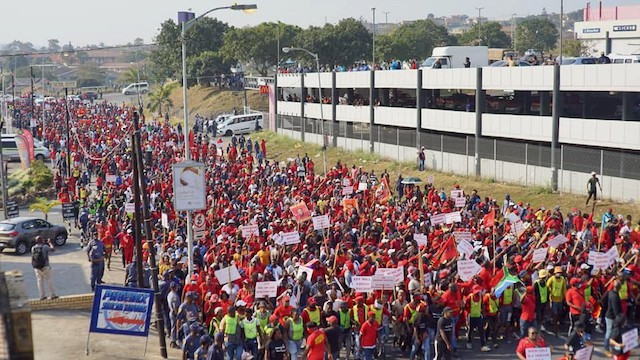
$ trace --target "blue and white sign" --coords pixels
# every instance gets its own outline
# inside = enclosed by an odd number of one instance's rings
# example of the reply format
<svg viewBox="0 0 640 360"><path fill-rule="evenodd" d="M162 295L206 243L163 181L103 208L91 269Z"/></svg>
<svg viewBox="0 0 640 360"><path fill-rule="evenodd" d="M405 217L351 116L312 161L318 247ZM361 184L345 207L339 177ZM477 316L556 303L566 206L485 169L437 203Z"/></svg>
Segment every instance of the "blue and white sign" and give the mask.
<svg viewBox="0 0 640 360"><path fill-rule="evenodd" d="M617 26L613 26L613 31L616 32L633 32L637 30L637 25L615 25Z"/></svg>
<svg viewBox="0 0 640 360"><path fill-rule="evenodd" d="M135 336L148 336L150 322L154 297L153 291L149 289L129 288L113 286L97 285L95 292L91 319L90 332Z"/></svg>
<svg viewBox="0 0 640 360"><path fill-rule="evenodd" d="M601 29L599 28L585 28L581 31L586 34L600 33Z"/></svg>

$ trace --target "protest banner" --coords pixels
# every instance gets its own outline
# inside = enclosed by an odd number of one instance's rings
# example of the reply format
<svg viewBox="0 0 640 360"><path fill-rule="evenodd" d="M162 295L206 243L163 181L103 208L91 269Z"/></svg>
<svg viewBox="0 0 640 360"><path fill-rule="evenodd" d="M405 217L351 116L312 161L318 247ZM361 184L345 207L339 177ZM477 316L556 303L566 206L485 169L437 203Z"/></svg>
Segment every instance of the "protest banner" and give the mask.
<svg viewBox="0 0 640 360"><path fill-rule="evenodd" d="M514 213L510 213L506 215L506 217L512 224L518 222L516 221L521 221L520 217Z"/></svg>
<svg viewBox="0 0 640 360"><path fill-rule="evenodd" d="M527 348L526 351L526 359L529 360L551 360L551 352L549 347L539 347L535 348Z"/></svg>
<svg viewBox="0 0 640 360"><path fill-rule="evenodd" d="M460 255L465 255L465 259L469 259L473 253L474 249L472 244L465 240L460 240L457 245L457 249Z"/></svg>
<svg viewBox="0 0 640 360"><path fill-rule="evenodd" d="M348 178L346 177L342 179L342 186L345 187L350 186L351 184L351 180Z"/></svg>
<svg viewBox="0 0 640 360"><path fill-rule="evenodd" d="M625 353L630 351L635 348L638 347L638 330L639 329L635 328L622 334L622 342L624 345L624 350L623 350Z"/></svg>
<svg viewBox="0 0 640 360"><path fill-rule="evenodd" d="M472 278L481 270L481 266L477 264L476 260L458 260L457 265L458 273L462 281L468 281Z"/></svg>
<svg viewBox="0 0 640 360"><path fill-rule="evenodd" d="M393 276L389 276L378 274L376 274L370 278L372 278L371 285L372 290L392 290L397 282Z"/></svg>
<svg viewBox="0 0 640 360"><path fill-rule="evenodd" d="M431 215L430 218L431 225L436 226L445 223L446 219L446 214L442 213L441 214Z"/></svg>
<svg viewBox="0 0 640 360"><path fill-rule="evenodd" d="M618 251L617 246L613 246L604 254L606 254L609 260L609 265L611 265L615 263L618 259L620 256Z"/></svg>
<svg viewBox="0 0 640 360"><path fill-rule="evenodd" d="M450 224L463 221L462 220L461 214L458 210L457 212L453 212L444 214L445 216L445 220L446 224Z"/></svg>
<svg viewBox="0 0 640 360"><path fill-rule="evenodd" d="M154 291L149 289L101 285L96 286L92 309L90 327L90 332L132 336L148 336L153 303L154 303Z"/></svg>
<svg viewBox="0 0 640 360"><path fill-rule="evenodd" d="M435 182L435 178L432 174L431 176L428 176L427 181L428 184L433 184Z"/></svg>
<svg viewBox="0 0 640 360"><path fill-rule="evenodd" d="M365 182L360 182L358 185L358 191L366 191L368 187L367 183Z"/></svg>
<svg viewBox="0 0 640 360"><path fill-rule="evenodd" d="M550 247L557 248L561 245L569 241L568 240L568 239L562 235L558 234L560 235L556 235L553 239L547 241L548 246Z"/></svg>
<svg viewBox="0 0 640 360"><path fill-rule="evenodd" d="M295 231L291 231L293 232L281 233L282 240L285 245L291 245L300 243L300 236L299 232Z"/></svg>
<svg viewBox="0 0 640 360"><path fill-rule="evenodd" d="M274 234L272 235L272 239L276 245L280 245L280 246L284 245L284 240L282 236L283 233L281 232L278 234Z"/></svg>
<svg viewBox="0 0 640 360"><path fill-rule="evenodd" d="M303 274L305 274L307 281L311 282L313 278L313 274L314 270L308 267L304 266L299 266L298 271L296 277L298 277Z"/></svg>
<svg viewBox="0 0 640 360"><path fill-rule="evenodd" d="M125 206L125 212L128 214L134 214L135 212L135 204L133 203L126 203Z"/></svg>
<svg viewBox="0 0 640 360"><path fill-rule="evenodd" d="M464 240L469 242L473 242L473 236L471 232L467 231L457 231L453 233L453 234L457 242Z"/></svg>
<svg viewBox="0 0 640 360"><path fill-rule="evenodd" d="M169 229L169 223L168 214L166 213L162 213L161 216L161 224L163 228L168 229Z"/></svg>
<svg viewBox="0 0 640 360"><path fill-rule="evenodd" d="M254 295L255 299L276 297L277 293L278 281L260 281L256 282L255 291Z"/></svg>
<svg viewBox="0 0 640 360"><path fill-rule="evenodd" d="M539 263L545 260L547 256L548 250L548 248L544 247L545 248L541 248L534 250L533 254L532 261L534 264Z"/></svg>
<svg viewBox="0 0 640 360"><path fill-rule="evenodd" d="M312 218L314 230L321 230L326 229L330 227L330 220L328 215L318 215L320 216L315 216Z"/></svg>
<svg viewBox="0 0 640 360"><path fill-rule="evenodd" d="M311 218L311 214L305 202L301 202L297 204L290 207L290 209L294 217L298 223L310 220Z"/></svg>
<svg viewBox="0 0 640 360"><path fill-rule="evenodd" d="M354 187L352 186L344 186L342 189L342 195L349 195L353 194L354 190Z"/></svg>
<svg viewBox="0 0 640 360"><path fill-rule="evenodd" d="M458 198L463 197L463 190L451 190L451 198Z"/></svg>
<svg viewBox="0 0 640 360"><path fill-rule="evenodd" d="M106 175L106 182L109 183L115 183L117 178L117 176L115 175Z"/></svg>
<svg viewBox="0 0 640 360"><path fill-rule="evenodd" d="M404 267L400 266L396 268L378 268L375 273L375 275L376 275L387 277L392 277L394 280L394 282L400 282L404 281Z"/></svg>
<svg viewBox="0 0 640 360"><path fill-rule="evenodd" d="M428 237L424 234L415 234L414 233L413 238L419 246L427 246Z"/></svg>
<svg viewBox="0 0 640 360"><path fill-rule="evenodd" d="M373 290L372 287L372 276L353 276L352 278L352 282L350 287L356 291L357 292L370 292Z"/></svg>
<svg viewBox="0 0 640 360"><path fill-rule="evenodd" d="M575 352L574 359L575 360L591 360L593 351L593 346L587 346Z"/></svg>
<svg viewBox="0 0 640 360"><path fill-rule="evenodd" d="M244 225L242 226L241 227L242 237L246 239L250 238L252 236L257 236L259 235L258 231L259 229L258 225Z"/></svg>
<svg viewBox="0 0 640 360"><path fill-rule="evenodd" d="M456 199L455 197L454 207L459 208L461 208L465 206L466 204L466 198L464 197L457 197Z"/></svg>
<svg viewBox="0 0 640 360"><path fill-rule="evenodd" d="M587 263L593 266L593 271L596 272L597 270L604 269L608 268L610 264L610 260L606 253L603 253L594 251L590 251L588 255Z"/></svg>
<svg viewBox="0 0 640 360"><path fill-rule="evenodd" d="M235 265L231 265L231 266L215 271L215 275L221 285L224 285L230 282L236 281L237 280L241 278L241 277Z"/></svg>

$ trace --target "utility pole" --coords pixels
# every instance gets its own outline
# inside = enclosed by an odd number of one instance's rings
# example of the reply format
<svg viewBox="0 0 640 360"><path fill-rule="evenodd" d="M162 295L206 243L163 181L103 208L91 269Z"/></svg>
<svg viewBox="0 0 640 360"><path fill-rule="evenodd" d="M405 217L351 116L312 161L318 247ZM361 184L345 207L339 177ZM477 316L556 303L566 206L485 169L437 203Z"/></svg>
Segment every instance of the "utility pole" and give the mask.
<svg viewBox="0 0 640 360"><path fill-rule="evenodd" d="M477 7L474 9L478 10L478 18L477 22L478 34L478 46L482 45L481 29L480 24L481 26L481 13L483 9L483 7Z"/></svg>
<svg viewBox="0 0 640 360"><path fill-rule="evenodd" d="M563 35L564 25L563 27L564 19L564 0L560 0L560 22L559 43L559 64L562 65L563 57Z"/></svg>
<svg viewBox="0 0 640 360"><path fill-rule="evenodd" d="M512 49L515 50L516 50L516 42L517 22L517 16L514 12L514 14L512 14L512 27L511 31L512 45Z"/></svg>
<svg viewBox="0 0 640 360"><path fill-rule="evenodd" d="M376 70L375 69L375 50L376 30L376 25L375 14L376 8L374 7L375 8L371 8L373 16L372 38L372 69Z"/></svg>

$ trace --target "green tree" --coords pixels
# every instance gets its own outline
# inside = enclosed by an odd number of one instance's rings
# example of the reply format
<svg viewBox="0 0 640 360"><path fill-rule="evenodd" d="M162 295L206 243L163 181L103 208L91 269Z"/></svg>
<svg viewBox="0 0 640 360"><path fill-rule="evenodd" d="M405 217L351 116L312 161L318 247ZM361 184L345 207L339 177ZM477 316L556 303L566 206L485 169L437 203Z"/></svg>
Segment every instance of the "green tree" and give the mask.
<svg viewBox="0 0 640 360"><path fill-rule="evenodd" d="M356 62L371 59L372 35L364 25L359 21L352 18L348 18L340 21L337 25L327 24L323 27L310 27L300 33L292 46L301 47L318 54L321 63L331 66L337 64L346 65L350 65ZM301 52L289 55L293 58L298 58L305 59L305 62L310 64L314 62L308 55Z"/></svg>
<svg viewBox="0 0 640 360"><path fill-rule="evenodd" d="M262 23L254 27L238 28L227 31L224 36L224 43L221 49L221 53L225 61L230 63L238 61L253 64L262 76L266 76L270 68L275 67L278 57L278 35L280 38L280 46L292 46L297 35L302 31L299 27L282 23Z"/></svg>
<svg viewBox="0 0 640 360"><path fill-rule="evenodd" d="M563 55L566 56L574 57L589 56L591 53L591 47L589 43L578 39L569 38L565 38L563 41ZM559 48L554 51L559 52Z"/></svg>
<svg viewBox="0 0 640 360"><path fill-rule="evenodd" d="M558 39L558 28L547 17L530 17L523 20L517 25L516 46L516 50L520 52L524 52L529 49L536 49L544 52L554 48Z"/></svg>
<svg viewBox="0 0 640 360"><path fill-rule="evenodd" d="M198 78L207 77L214 77L221 74L228 73L231 66L230 64L223 61L219 52L209 51L204 51L198 55L189 57L188 62L187 70L190 83L194 83Z"/></svg>
<svg viewBox="0 0 640 360"><path fill-rule="evenodd" d="M38 211L43 213L45 220L48 220L48 214L55 206L60 204L60 201L56 200L49 200L43 197L38 197L34 203L29 206L29 211L32 212Z"/></svg>
<svg viewBox="0 0 640 360"><path fill-rule="evenodd" d="M61 48L59 44L59 40L57 39L49 39L48 42L48 50L54 52L60 51Z"/></svg>
<svg viewBox="0 0 640 360"><path fill-rule="evenodd" d="M118 77L118 82L124 84L137 83L139 78L140 79L138 71L136 68L129 68Z"/></svg>
<svg viewBox="0 0 640 360"><path fill-rule="evenodd" d="M156 86L148 95L148 103L147 105L148 109L154 112L158 111L162 115L163 111L168 112L173 103L170 97L175 88L178 86L178 82L170 82L172 83L167 83Z"/></svg>
<svg viewBox="0 0 640 360"><path fill-rule="evenodd" d="M84 64L80 65L76 68L77 84L78 87L99 86L103 85L105 80L105 70L101 69L95 64L89 63Z"/></svg>
<svg viewBox="0 0 640 360"><path fill-rule="evenodd" d="M449 45L455 45L456 41L455 37L449 35L446 28L438 25L430 20L419 20L409 24L402 25L390 33L378 37L376 48L377 57L388 60L392 58L407 59L424 59L430 56L434 47Z"/></svg>
<svg viewBox="0 0 640 360"><path fill-rule="evenodd" d="M502 31L502 26L500 23L492 21L493 22L486 22L479 24L474 24L467 30L462 33L458 38L458 43L462 45L479 45L486 46L490 48L509 48L511 45L511 40L509 36ZM479 44L478 37L480 31L481 42Z"/></svg>

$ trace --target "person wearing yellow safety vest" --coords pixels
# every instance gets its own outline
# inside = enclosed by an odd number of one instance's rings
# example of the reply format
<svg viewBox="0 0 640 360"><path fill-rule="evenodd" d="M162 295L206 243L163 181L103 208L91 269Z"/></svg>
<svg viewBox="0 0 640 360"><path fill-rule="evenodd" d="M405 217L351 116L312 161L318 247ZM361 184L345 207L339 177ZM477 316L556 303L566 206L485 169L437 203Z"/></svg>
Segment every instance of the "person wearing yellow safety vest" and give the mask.
<svg viewBox="0 0 640 360"><path fill-rule="evenodd" d="M361 294L355 298L356 303L352 309L352 323L356 330L360 328L367 318L367 314L369 311L369 306L364 303L364 298ZM355 351L359 351L360 347L360 337L358 332L356 332L354 348L356 349ZM358 352L358 358L362 357L360 353Z"/></svg>
<svg viewBox="0 0 640 360"><path fill-rule="evenodd" d="M313 297L309 297L307 301L307 306L302 311L301 315L302 319L305 324L309 322L315 322L316 324L320 324L321 316L321 312L320 308L316 304L316 299Z"/></svg>
<svg viewBox="0 0 640 360"><path fill-rule="evenodd" d="M549 309L549 289L547 286L548 270L544 269L538 270L538 279L534 283L534 288L536 307L536 322L539 324L542 331L546 330L544 325L546 322Z"/></svg>
<svg viewBox="0 0 640 360"><path fill-rule="evenodd" d="M563 316L563 309L565 297L567 289L566 279L563 275L563 269L559 266L554 267L554 276L547 280L547 286L549 289L549 298L551 305L551 310L553 318L553 330L556 337L558 333L559 323Z"/></svg>
<svg viewBox="0 0 640 360"><path fill-rule="evenodd" d="M285 323L287 343L287 350L290 356L290 359L294 360L297 359L299 354L302 354L302 345L304 341L305 329L305 325L297 310L295 309L291 311L291 316Z"/></svg>
<svg viewBox="0 0 640 360"><path fill-rule="evenodd" d="M224 316L220 324L220 331L224 334L227 359L232 360L240 360L243 352L243 347L242 332L239 325L240 320L236 312L236 306L230 306L227 311L227 315Z"/></svg>
<svg viewBox="0 0 640 360"><path fill-rule="evenodd" d="M466 348L472 350L473 330L476 328L480 338L481 347L481 351L486 352L492 349L486 345L486 342L484 330L484 319L483 294L484 290L481 286L476 284L472 289L472 294L467 295L465 307L468 313L467 339Z"/></svg>
<svg viewBox="0 0 640 360"><path fill-rule="evenodd" d="M493 347L496 348L499 346L497 341L498 336L499 324L499 310L500 300L496 297L494 291L496 290L494 289L489 293L485 294L484 297L483 303L485 307L484 311L486 327L485 335L485 339L491 338L493 343Z"/></svg>
<svg viewBox="0 0 640 360"><path fill-rule="evenodd" d="M249 308L250 309L246 309L245 318L240 322L240 326L243 331L245 349L255 357L257 357L258 353L258 336L262 336L262 329L260 323L257 318L253 318L253 310Z"/></svg>
<svg viewBox="0 0 640 360"><path fill-rule="evenodd" d="M351 353L348 349L351 349L352 341L352 327L353 329L352 320L352 311L348 308L348 304L345 300L340 303L340 308L338 312L338 323L341 331L340 338L340 344L344 344L345 348L347 349L346 354L346 359L349 360Z"/></svg>

